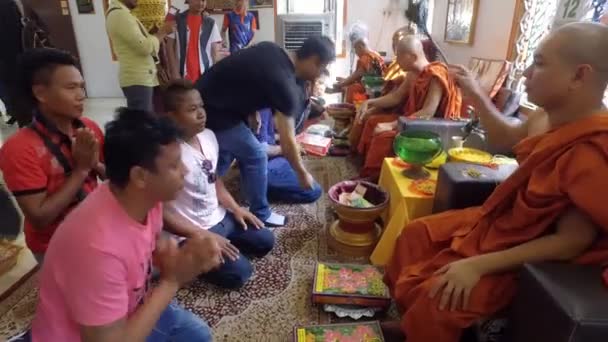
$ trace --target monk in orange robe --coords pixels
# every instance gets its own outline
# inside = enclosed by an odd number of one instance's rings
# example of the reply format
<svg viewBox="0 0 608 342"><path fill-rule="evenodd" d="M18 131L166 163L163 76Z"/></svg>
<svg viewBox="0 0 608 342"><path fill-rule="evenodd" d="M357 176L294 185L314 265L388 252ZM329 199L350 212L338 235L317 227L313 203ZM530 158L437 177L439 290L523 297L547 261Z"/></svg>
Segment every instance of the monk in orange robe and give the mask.
<svg viewBox="0 0 608 342"><path fill-rule="evenodd" d="M383 76L385 83L382 91L382 95L386 95L395 90L402 84L405 79L406 72L402 70L401 66L400 66L396 57L393 60L386 69ZM414 30L408 26L404 26L396 31L393 35L392 40L392 46L395 56L397 55L397 51L398 43L405 37L409 35L414 34Z"/></svg>
<svg viewBox="0 0 608 342"><path fill-rule="evenodd" d="M365 156L365 164L361 172L361 176L374 176L379 174L383 159L393 154L393 141L397 133L397 120L400 115L416 118L427 119L438 117L448 119L459 119L462 100L460 90L454 81L449 75L447 66L439 62L430 63L425 55L422 43L417 37L410 35L399 41L397 49L397 60L402 69L407 72L406 79L398 89L382 97L365 102L361 107L350 135L351 146L357 146L358 152ZM401 113L382 113L383 110L389 110L396 107L403 103Z"/></svg>
<svg viewBox="0 0 608 342"><path fill-rule="evenodd" d="M403 314L400 327L409 342L459 342L462 330L480 320L489 317L508 306L516 290L518 269L525 263L556 261L586 264L600 264L608 261L608 212L604 206L608 199L606 193L598 190L608 188L608 113L601 100L608 84L608 27L592 23L576 23L563 26L549 35L536 50L533 64L524 72L529 100L545 109L532 114L523 124L517 126L507 123L468 71L462 67L453 67L453 74L466 95L472 100L491 141L514 147L520 166L480 207L451 211L417 220L406 226L397 241L392 258L386 268L385 281ZM394 332L384 325L389 335Z"/></svg>
<svg viewBox="0 0 608 342"><path fill-rule="evenodd" d="M361 80L364 75L373 75L382 76L385 69L384 60L382 56L381 56L370 48L367 39L361 38L354 43L354 49L358 59L355 71L347 78L340 81L333 87L337 89L346 89L346 102L351 103L358 97L366 97L366 92Z"/></svg>

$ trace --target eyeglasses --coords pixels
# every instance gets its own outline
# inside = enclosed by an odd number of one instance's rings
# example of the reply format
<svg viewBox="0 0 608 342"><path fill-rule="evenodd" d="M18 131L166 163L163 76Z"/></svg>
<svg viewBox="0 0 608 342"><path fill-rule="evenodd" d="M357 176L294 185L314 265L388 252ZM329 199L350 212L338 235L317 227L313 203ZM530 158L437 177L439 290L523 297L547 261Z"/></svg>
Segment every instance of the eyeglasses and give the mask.
<svg viewBox="0 0 608 342"><path fill-rule="evenodd" d="M203 173L207 176L208 185L209 184L214 184L217 180L217 175L213 170L213 166L211 161L207 159L204 159L201 165Z"/></svg>

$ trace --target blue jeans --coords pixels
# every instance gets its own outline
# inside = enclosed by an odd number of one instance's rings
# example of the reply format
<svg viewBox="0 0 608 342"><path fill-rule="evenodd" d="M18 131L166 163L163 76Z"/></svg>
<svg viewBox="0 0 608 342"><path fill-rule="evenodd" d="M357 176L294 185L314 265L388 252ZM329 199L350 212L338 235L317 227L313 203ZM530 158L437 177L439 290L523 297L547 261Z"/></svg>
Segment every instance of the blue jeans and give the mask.
<svg viewBox="0 0 608 342"><path fill-rule="evenodd" d="M219 146L218 172L219 176L224 176L234 159L238 161L240 170L241 184L250 205L250 211L264 222L271 214L267 196L268 173L267 172L267 155L264 147L257 139L251 130L244 122L240 122L239 124L231 128L223 130L219 130L215 132Z"/></svg>
<svg viewBox="0 0 608 342"><path fill-rule="evenodd" d="M285 157L276 157L268 161L268 196L271 201L277 201L287 203L312 203L318 200L323 193L321 186L315 182L312 189L308 190L301 187L299 181L295 172Z"/></svg>
<svg viewBox="0 0 608 342"><path fill-rule="evenodd" d="M227 213L223 220L215 226L209 229L212 232L227 238L241 253L239 257L235 262L225 258L225 263L218 269L203 275L202 279L219 287L230 289L236 289L242 287L246 283L253 273L253 268L249 260L244 255L260 258L264 256L270 252L274 246L275 240L273 232L265 228L259 230L254 228L249 228L245 231L231 213Z"/></svg>
<svg viewBox="0 0 608 342"><path fill-rule="evenodd" d="M212 338L211 330L206 323L192 313L172 302L162 313L156 325L146 340L146 342L188 342L192 341L211 342ZM11 342L31 342L31 332L28 332L21 337L11 340Z"/></svg>
<svg viewBox="0 0 608 342"><path fill-rule="evenodd" d="M197 316L176 304L177 303L171 303L162 314L155 327L145 342L187 342L191 341L212 342L212 337L211 330L208 325Z"/></svg>

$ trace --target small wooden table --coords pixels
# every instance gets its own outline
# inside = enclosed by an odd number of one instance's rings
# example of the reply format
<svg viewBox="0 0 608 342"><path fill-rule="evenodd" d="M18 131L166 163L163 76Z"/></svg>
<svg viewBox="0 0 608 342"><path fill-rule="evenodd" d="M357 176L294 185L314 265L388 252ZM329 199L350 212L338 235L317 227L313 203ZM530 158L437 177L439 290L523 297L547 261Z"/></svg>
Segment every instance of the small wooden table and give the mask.
<svg viewBox="0 0 608 342"><path fill-rule="evenodd" d="M393 158L386 158L383 163L379 183L382 188L390 193L390 200L389 207L383 215L385 226L381 237L377 245L370 258L374 265L382 266L386 265L392 256L396 241L402 230L411 220L431 214L433 206L433 196L425 196L411 191L410 186L413 181L402 174L403 168L393 163ZM437 180L437 170L429 170L431 175L430 179Z"/></svg>

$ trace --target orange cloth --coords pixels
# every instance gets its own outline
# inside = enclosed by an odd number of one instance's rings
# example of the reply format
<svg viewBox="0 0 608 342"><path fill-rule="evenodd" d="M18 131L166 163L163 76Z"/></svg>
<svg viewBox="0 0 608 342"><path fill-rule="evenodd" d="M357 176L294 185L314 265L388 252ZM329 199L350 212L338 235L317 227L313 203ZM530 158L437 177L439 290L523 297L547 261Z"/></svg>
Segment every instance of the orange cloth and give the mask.
<svg viewBox="0 0 608 342"><path fill-rule="evenodd" d="M415 113L423 108L432 80L438 80L443 90L443 95L437 113L441 115L446 119L458 119L460 115L462 100L461 92L454 81L449 77L447 65L439 62L429 63L413 82L409 90L403 110L404 115L410 115ZM397 131L387 132L374 136L373 132L378 122L370 118L364 123L364 127L359 141L358 148L359 153L365 155L365 162L361 174L363 176L371 176L379 174L383 159L393 155L393 141Z"/></svg>
<svg viewBox="0 0 608 342"><path fill-rule="evenodd" d="M380 71L384 72L384 61L383 57L374 51L369 50L358 57L357 65L356 70L364 74L368 74L372 72L374 64L380 65ZM363 85L359 80L357 82L346 87L346 102L352 104L357 95L366 95L365 87Z"/></svg>
<svg viewBox="0 0 608 342"><path fill-rule="evenodd" d="M404 309L401 328L406 332L408 342L458 342L462 330L480 319L489 317L509 304L516 290L516 271L484 276L472 291L467 311L438 310L439 298L429 299L429 291L437 277L432 274L444 265L472 256L509 249L551 233L558 218L570 207L574 207L590 217L602 230L593 246L573 262L587 264L600 264L608 261L608 211L604 209L606 200L595 190L608 188L608 180L605 176L608 171L608 112L603 115L586 118L569 124L545 134L526 139L515 147L515 152L520 163L519 169L497 188L481 207L451 211L417 220L406 226L396 244L393 256L386 269L385 281L400 308Z"/></svg>
<svg viewBox="0 0 608 342"><path fill-rule="evenodd" d="M187 23L189 31L189 35L186 60L186 78L194 83L197 81L201 74L200 59L200 42L199 38L202 25L202 15L189 15L187 17Z"/></svg>

